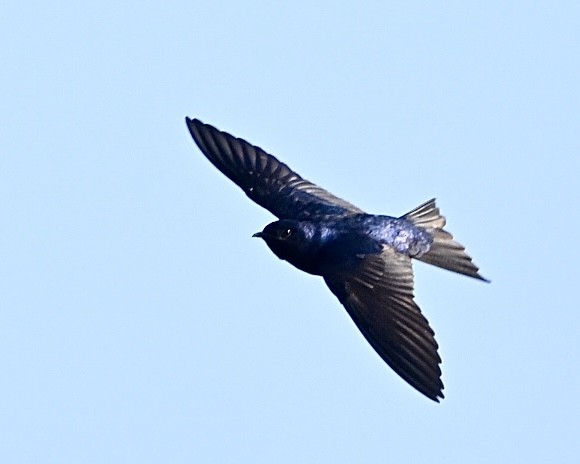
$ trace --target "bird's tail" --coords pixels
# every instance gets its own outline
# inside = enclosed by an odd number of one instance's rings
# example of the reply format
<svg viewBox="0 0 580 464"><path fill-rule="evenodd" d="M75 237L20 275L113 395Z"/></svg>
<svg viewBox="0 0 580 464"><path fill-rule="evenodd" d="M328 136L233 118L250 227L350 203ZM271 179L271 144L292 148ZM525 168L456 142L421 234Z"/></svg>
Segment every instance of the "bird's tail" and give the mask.
<svg viewBox="0 0 580 464"><path fill-rule="evenodd" d="M471 257L467 255L463 246L454 240L452 235L443 229L446 223L445 217L441 215L438 207L436 206L435 199L431 199L401 217L410 221L415 225L428 231L433 237L433 242L429 251L416 259L427 263L481 280L488 281L478 273L479 268L473 263Z"/></svg>

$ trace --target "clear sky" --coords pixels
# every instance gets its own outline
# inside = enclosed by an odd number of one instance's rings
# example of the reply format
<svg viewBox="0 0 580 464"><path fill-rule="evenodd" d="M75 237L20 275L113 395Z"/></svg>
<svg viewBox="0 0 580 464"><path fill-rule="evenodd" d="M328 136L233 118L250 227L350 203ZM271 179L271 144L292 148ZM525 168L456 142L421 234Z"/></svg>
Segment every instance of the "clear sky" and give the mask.
<svg viewBox="0 0 580 464"><path fill-rule="evenodd" d="M9 2L0 13L1 68L0 81L0 463L299 463L406 462L452 463L575 462L580 450L580 309L578 305L580 132L580 2L491 1L479 2L275 2L189 1ZM205 160L194 144L183 121L188 114L264 147L305 177L368 211L398 216L435 196L452 232L474 258L490 285L416 263L416 299L435 330L440 345L446 399L439 405L424 398L398 378L371 349L321 279L303 274L279 260L253 234L273 219Z"/></svg>

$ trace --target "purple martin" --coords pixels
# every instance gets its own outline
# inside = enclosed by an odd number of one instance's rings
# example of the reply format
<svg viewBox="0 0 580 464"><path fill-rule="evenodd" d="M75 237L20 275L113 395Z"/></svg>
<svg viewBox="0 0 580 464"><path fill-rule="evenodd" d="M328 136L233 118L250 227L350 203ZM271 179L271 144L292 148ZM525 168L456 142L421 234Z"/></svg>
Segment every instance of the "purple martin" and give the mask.
<svg viewBox="0 0 580 464"><path fill-rule="evenodd" d="M249 198L279 218L254 235L262 239L277 257L310 274L321 276L331 291L340 301L366 339L382 359L402 378L418 391L434 401L444 398L438 347L433 331L414 300L412 258L486 282L463 248L444 227L446 223L433 198L400 217L369 214L306 180L272 155L240 138L235 137L197 119L186 118L186 123L197 146L212 164L244 191Z"/></svg>

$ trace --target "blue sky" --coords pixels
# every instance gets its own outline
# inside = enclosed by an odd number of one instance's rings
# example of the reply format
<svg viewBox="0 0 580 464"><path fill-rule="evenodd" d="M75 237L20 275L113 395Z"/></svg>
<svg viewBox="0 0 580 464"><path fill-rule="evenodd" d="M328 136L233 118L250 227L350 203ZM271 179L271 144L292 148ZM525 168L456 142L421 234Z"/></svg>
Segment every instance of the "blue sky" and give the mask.
<svg viewBox="0 0 580 464"><path fill-rule="evenodd" d="M579 453L580 311L576 298L580 186L580 7L577 2L291 2L44 2L5 4L0 20L2 49L0 145L0 460L7 463L372 462L572 462ZM446 400L437 405L417 394L380 361L320 279L303 274L277 259L252 234L273 220L205 160L189 137L183 117L197 117L263 147L309 179L370 212L399 215L435 196L451 230L492 282L491 286L417 263L416 296L440 343Z"/></svg>

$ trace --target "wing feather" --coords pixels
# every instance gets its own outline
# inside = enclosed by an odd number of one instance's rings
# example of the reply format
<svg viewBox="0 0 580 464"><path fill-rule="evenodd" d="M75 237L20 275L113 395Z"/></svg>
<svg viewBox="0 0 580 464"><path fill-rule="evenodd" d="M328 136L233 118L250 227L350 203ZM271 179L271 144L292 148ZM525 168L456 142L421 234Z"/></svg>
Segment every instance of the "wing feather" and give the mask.
<svg viewBox="0 0 580 464"><path fill-rule="evenodd" d="M333 216L335 217L364 212L352 204L335 196L314 184L304 179L286 165L260 148L198 120L186 118L187 125L194 140L204 155L225 175L240 187L254 201L271 212L280 219L292 219L303 220L315 217Z"/></svg>
<svg viewBox="0 0 580 464"><path fill-rule="evenodd" d="M349 273L344 272L333 275L324 275L325 280L330 289L340 300L357 326L370 344L386 363L409 384L432 400L437 401L443 397L440 365L441 361L437 351L438 346L428 322L413 299L413 272L410 258L395 252L386 246L381 254L365 256L358 267Z"/></svg>

